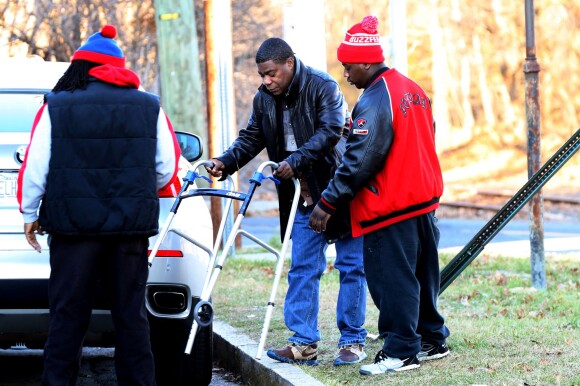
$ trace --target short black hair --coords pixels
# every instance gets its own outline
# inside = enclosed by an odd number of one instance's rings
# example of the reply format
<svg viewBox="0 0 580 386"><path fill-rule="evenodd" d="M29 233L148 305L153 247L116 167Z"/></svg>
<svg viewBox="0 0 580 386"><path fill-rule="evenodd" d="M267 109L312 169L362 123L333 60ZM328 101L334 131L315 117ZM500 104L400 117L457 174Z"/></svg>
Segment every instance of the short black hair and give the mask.
<svg viewBox="0 0 580 386"><path fill-rule="evenodd" d="M256 54L256 63L258 64L266 62L271 60L275 63L279 64L285 62L289 58L294 56L294 52L287 42L280 38L269 38L262 43L258 50Z"/></svg>

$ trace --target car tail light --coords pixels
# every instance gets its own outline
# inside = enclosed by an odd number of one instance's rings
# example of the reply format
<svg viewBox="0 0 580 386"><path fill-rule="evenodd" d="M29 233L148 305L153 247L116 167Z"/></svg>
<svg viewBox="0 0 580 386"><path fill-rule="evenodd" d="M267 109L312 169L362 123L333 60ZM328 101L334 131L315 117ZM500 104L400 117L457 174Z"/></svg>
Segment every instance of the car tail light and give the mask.
<svg viewBox="0 0 580 386"><path fill-rule="evenodd" d="M163 257L167 258L168 257L179 258L183 257L183 252L179 250L158 250L156 257ZM151 250L148 250L148 257L151 253Z"/></svg>
<svg viewBox="0 0 580 386"><path fill-rule="evenodd" d="M179 192L181 188L181 184L180 179L176 176L172 181L171 183L167 185L163 188L158 191L159 198L166 198L171 197L175 198Z"/></svg>

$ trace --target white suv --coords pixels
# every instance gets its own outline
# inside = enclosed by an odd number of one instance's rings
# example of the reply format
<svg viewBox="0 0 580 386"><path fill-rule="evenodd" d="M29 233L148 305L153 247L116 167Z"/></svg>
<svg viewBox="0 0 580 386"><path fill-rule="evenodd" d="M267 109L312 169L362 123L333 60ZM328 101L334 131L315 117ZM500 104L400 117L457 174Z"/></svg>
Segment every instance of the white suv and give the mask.
<svg viewBox="0 0 580 386"><path fill-rule="evenodd" d="M42 348L48 331L48 313L47 281L50 273L48 248L45 235L38 237L43 251L39 254L29 246L23 233L23 221L16 198L17 177L29 139L35 114L43 102L43 95L52 89L69 64L46 62L40 59L9 60L3 59L0 65L0 73L5 74L0 79L0 349L7 349L22 342L30 349ZM200 296L208 269L209 254L175 233L182 233L211 249L213 233L210 213L202 197L193 197L183 201L172 223L172 231L166 236L150 269L146 295L146 302L151 328L151 338L156 364L156 372L159 385L209 385L212 375L213 345L211 324L198 331L191 355L183 354L193 320L193 310ZM95 302L90 328L85 340L85 345L110 347L114 330L105 299L100 296ZM180 163L180 177L184 176L191 167L191 163L202 156L201 140L196 135L177 132L177 136L183 153ZM180 186L160 192L160 227L164 224ZM154 245L155 237L151 237L150 247Z"/></svg>

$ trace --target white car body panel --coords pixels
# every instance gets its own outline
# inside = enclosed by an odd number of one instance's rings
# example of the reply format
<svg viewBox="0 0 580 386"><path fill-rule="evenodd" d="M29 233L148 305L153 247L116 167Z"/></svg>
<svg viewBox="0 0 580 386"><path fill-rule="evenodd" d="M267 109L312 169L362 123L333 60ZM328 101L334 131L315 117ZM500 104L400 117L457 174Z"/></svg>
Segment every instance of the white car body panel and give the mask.
<svg viewBox="0 0 580 386"><path fill-rule="evenodd" d="M10 280L16 283L20 280L39 279L48 279L50 274L49 253L46 235L37 237L42 248L42 253L38 253L27 243L23 231L23 218L18 209L18 203L13 194L4 191L12 188L12 183L9 179L15 180L20 164L11 154L19 147L25 147L30 139L30 132L12 132L3 126L0 118L0 283L4 280ZM160 249L181 250L184 256L180 258L155 258L149 273L148 284L177 284L187 287L191 296L199 298L205 279L209 257L206 252L170 231ZM30 94L32 105L26 110L31 114L27 118L31 129L36 112L42 105L42 93L49 92L68 67L68 63L45 62L40 59L24 59L20 60L3 60L0 64L1 73L11 75L0 77L0 94ZM171 226L211 249L213 233L211 217L205 201L200 197L192 197L183 201ZM0 332L26 332L31 326L27 323L23 324L23 331L8 331L7 326L16 327L7 316L17 314L38 315L40 324L32 330L41 330L46 328L46 309L4 309L0 303ZM175 199L171 197L160 198L160 229L163 224ZM192 164L181 157L179 175L183 177ZM159 317L176 318L173 314L165 314L153 311L147 303L150 312ZM155 243L156 235L150 239L150 247ZM12 288L15 292L20 289Z"/></svg>

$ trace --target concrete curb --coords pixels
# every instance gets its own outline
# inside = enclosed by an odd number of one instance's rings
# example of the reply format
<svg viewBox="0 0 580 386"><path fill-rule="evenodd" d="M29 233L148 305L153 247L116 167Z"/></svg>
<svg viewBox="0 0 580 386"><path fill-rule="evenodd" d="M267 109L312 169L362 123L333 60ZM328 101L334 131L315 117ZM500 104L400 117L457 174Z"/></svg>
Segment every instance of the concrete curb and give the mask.
<svg viewBox="0 0 580 386"><path fill-rule="evenodd" d="M213 321L213 330L214 360L218 362L225 368L241 376L245 384L249 384L253 386L291 386L295 385L306 386L324 386L324 384L302 371L299 366L278 362L266 356L265 352L260 360L255 358L258 347L258 343L238 332L235 328L221 321Z"/></svg>

